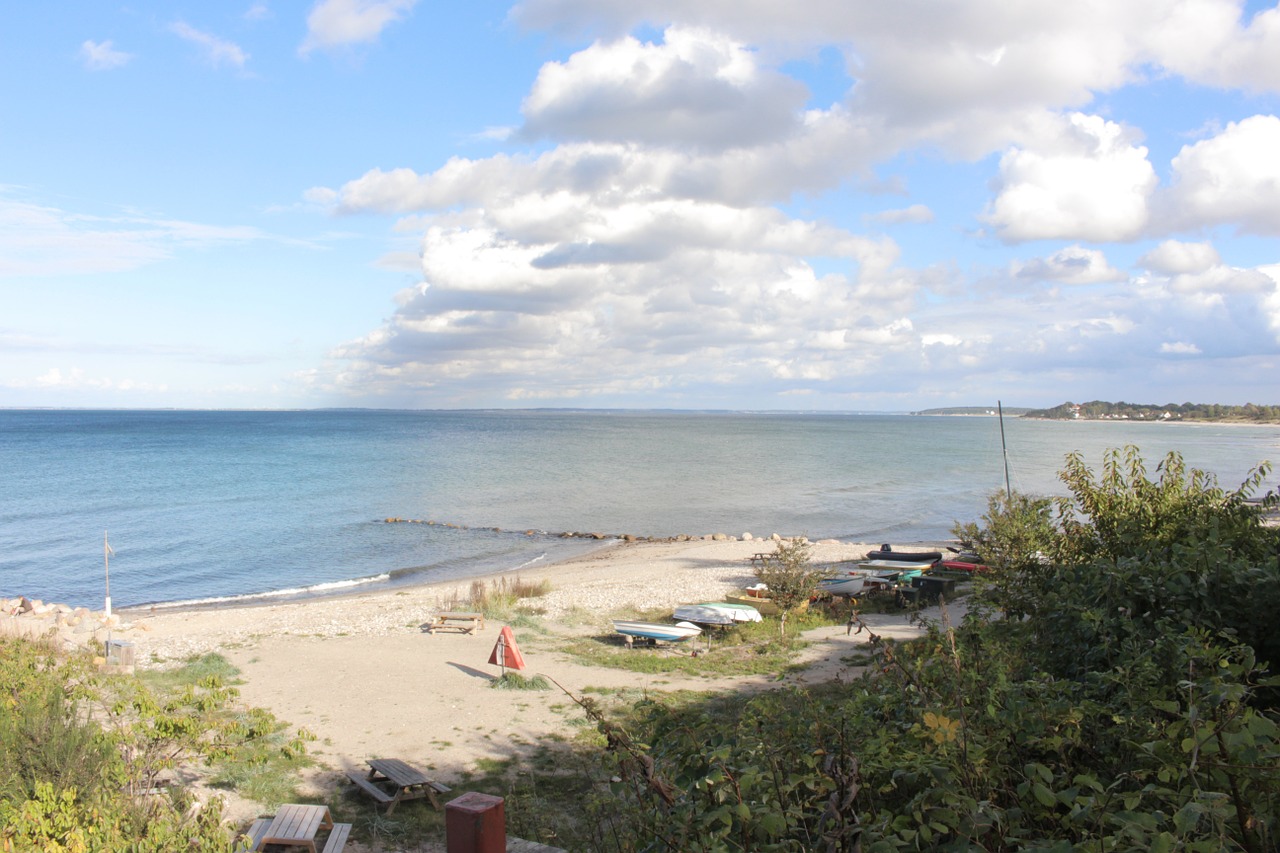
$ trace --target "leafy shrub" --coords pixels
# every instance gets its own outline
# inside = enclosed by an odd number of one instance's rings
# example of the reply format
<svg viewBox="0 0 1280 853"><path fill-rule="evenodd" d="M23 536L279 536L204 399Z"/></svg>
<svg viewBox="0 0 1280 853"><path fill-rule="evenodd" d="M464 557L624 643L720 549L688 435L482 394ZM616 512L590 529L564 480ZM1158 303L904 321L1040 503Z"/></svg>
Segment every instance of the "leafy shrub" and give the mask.
<svg viewBox="0 0 1280 853"><path fill-rule="evenodd" d="M755 567L754 573L757 579L767 586L770 598L779 609L780 627L784 633L788 616L815 595L819 581L828 576L829 572L814 567L811 562L812 546L802 539L778 539L773 553L766 556L763 562Z"/></svg>
<svg viewBox="0 0 1280 853"><path fill-rule="evenodd" d="M283 736L283 726L264 710L239 707L234 689L224 685L225 660L194 661L189 672L160 679L164 686L154 690L137 677L99 675L86 652L63 654L52 647L20 639L0 639L0 851L115 851L232 850L232 836L221 824L221 801L199 803L181 786L161 786L165 771L180 772L196 764L263 763L276 754L300 755L305 734Z"/></svg>

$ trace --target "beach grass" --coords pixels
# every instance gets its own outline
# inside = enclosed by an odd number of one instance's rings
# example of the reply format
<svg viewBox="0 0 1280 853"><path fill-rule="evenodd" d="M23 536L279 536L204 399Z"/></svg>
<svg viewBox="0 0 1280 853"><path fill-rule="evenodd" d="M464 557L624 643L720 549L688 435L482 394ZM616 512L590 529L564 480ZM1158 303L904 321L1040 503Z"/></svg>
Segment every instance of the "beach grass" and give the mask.
<svg viewBox="0 0 1280 853"><path fill-rule="evenodd" d="M188 657L180 665L161 670L142 670L137 673L138 678L153 689L160 691L179 690L189 686L193 686L211 677L219 679L223 684L230 685L241 683L240 670L219 653L211 652L203 655Z"/></svg>
<svg viewBox="0 0 1280 853"><path fill-rule="evenodd" d="M674 674L711 677L770 674L776 675L790 670L791 661L808 643L792 635L778 636L775 624L774 633L759 641L746 641L734 636L735 628L713 639L708 650L705 638L696 638L677 645L635 646L628 649L617 634L572 638L558 648L584 665L600 666L647 674Z"/></svg>
<svg viewBox="0 0 1280 853"><path fill-rule="evenodd" d="M494 689L541 691L551 690L551 685L544 676L538 675L527 677L517 672L507 672L490 682L490 687Z"/></svg>

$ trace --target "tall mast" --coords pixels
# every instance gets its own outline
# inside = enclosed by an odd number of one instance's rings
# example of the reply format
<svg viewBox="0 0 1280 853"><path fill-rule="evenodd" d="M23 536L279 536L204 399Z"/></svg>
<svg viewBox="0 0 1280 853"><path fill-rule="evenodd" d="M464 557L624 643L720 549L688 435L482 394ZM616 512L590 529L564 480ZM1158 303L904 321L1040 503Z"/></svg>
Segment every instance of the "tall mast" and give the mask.
<svg viewBox="0 0 1280 853"><path fill-rule="evenodd" d="M1000 429L1002 444L1002 452L1004 463L1004 469L1006 485L1006 492L1007 498L1011 503L1012 497L1010 484L1009 467L1007 449L1003 420L1002 405L998 399L998 408Z"/></svg>

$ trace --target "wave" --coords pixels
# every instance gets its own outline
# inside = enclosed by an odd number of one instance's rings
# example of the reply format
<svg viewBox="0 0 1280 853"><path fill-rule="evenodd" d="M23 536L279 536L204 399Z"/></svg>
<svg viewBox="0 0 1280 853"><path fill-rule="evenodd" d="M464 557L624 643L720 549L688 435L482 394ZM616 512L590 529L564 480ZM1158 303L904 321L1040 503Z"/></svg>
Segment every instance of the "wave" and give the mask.
<svg viewBox="0 0 1280 853"><path fill-rule="evenodd" d="M305 596L315 596L350 588L389 581L392 575L388 573L382 573L377 575L360 578L335 581L306 586L235 595L210 597L139 605L121 609L135 609L148 608L156 610L177 609L226 604L242 604L272 599Z"/></svg>

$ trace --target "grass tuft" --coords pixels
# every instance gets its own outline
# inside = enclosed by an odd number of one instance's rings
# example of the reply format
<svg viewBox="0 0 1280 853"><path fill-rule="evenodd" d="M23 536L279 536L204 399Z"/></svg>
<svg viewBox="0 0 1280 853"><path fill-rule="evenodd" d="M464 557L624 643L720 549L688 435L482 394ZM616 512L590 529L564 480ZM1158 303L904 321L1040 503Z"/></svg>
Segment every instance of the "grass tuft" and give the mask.
<svg viewBox="0 0 1280 853"><path fill-rule="evenodd" d="M527 677L517 672L508 672L491 682L490 687L494 689L521 690L532 690L545 691L551 689L551 684L543 675L535 675L531 677Z"/></svg>

